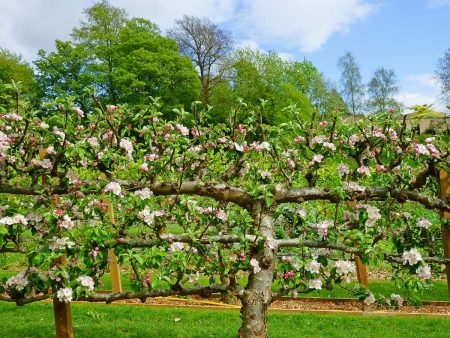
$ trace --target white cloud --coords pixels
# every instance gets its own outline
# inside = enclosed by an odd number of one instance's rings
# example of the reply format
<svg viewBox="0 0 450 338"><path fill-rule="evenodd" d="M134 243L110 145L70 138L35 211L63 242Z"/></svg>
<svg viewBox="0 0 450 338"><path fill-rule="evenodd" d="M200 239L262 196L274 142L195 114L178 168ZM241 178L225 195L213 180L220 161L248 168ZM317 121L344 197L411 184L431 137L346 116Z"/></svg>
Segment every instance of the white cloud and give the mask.
<svg viewBox="0 0 450 338"><path fill-rule="evenodd" d="M9 49L15 52L21 53L25 59L30 60L34 59L38 50L43 49L49 50L53 47L55 39L67 39L73 27L77 25L81 16L82 9L89 6L93 2L88 0L78 1L44 0L11 1L7 0L0 0L0 13L2 13L2 17L0 21L0 47Z"/></svg>
<svg viewBox="0 0 450 338"><path fill-rule="evenodd" d="M252 40L241 40L236 42L235 47L237 49L242 48L246 48L251 49L255 51L265 52L269 52L268 51L261 47L256 41ZM295 60L295 58L294 54L287 52L277 52L277 54L282 60L287 61L291 61Z"/></svg>
<svg viewBox="0 0 450 338"><path fill-rule="evenodd" d="M114 6L125 8L131 17L143 17L152 21L158 24L162 30L166 30L172 27L175 20L180 18L184 15L192 15L198 17L207 17L212 21L218 24L225 22L234 16L237 4L237 0L135 0L131 1L127 0L110 0Z"/></svg>
<svg viewBox="0 0 450 338"><path fill-rule="evenodd" d="M346 33L351 25L366 17L377 8L362 0L282 0L278 1L268 0L253 1L249 0L242 0L242 9L239 15L238 27L242 35L246 35L260 44L275 44L286 48L299 49L305 52L311 52L319 50L334 33Z"/></svg>
<svg viewBox="0 0 450 338"><path fill-rule="evenodd" d="M0 46L22 54L26 60L30 61L36 58L38 49L53 50L55 39L68 40L72 29L77 26L82 18L82 10L95 4L95 0L0 0L0 12L2 16L0 23ZM184 14L209 17L214 22L221 23L233 17L237 0L231 0L146 0L136 0L132 1L122 0L110 0L110 3L114 6L126 9L131 17L144 17L158 24L163 31L171 27L177 18L181 18Z"/></svg>
<svg viewBox="0 0 450 338"><path fill-rule="evenodd" d="M405 107L409 107L415 105L432 104L435 110L444 112L448 111L444 103L440 99L440 85L438 80L431 73L426 73L422 74L410 74L402 79L401 84L402 91L395 97L398 101L403 103Z"/></svg>
<svg viewBox="0 0 450 338"><path fill-rule="evenodd" d="M215 23L224 24L236 33L235 39L253 40L257 44L284 51L279 54L286 59L292 56L286 51L293 52L299 49L308 52L319 50L334 33L346 33L351 25L368 16L376 8L365 0L257 0L133 0L110 0L112 5L123 8L133 17L144 17L158 24L163 31L173 26L174 20L185 14L209 18ZM20 53L29 61L34 59L39 49L52 50L55 39L68 39L72 28L76 27L82 17L82 10L94 4L95 0L0 0L0 12L2 16L0 23L0 47L7 48Z"/></svg>

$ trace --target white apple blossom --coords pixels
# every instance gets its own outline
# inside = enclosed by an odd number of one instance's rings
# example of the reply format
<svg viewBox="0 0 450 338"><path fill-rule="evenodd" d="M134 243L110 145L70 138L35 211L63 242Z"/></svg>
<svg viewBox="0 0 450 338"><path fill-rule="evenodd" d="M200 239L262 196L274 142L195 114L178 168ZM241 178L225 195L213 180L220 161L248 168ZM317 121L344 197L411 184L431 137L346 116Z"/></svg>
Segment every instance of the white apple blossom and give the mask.
<svg viewBox="0 0 450 338"><path fill-rule="evenodd" d="M332 224L333 226L333 222L329 220L325 220L325 221L316 224L316 226L318 235L322 237L323 238L327 236L328 234L328 229Z"/></svg>
<svg viewBox="0 0 450 338"><path fill-rule="evenodd" d="M8 288L13 287L18 291L22 291L25 287L29 283L25 275L25 271L21 271L20 273L15 276L10 277L6 282L6 285Z"/></svg>
<svg viewBox="0 0 450 338"><path fill-rule="evenodd" d="M73 297L73 293L72 288L68 287L64 287L66 288L59 289L57 292L57 297L60 302L68 303L72 301Z"/></svg>
<svg viewBox="0 0 450 338"><path fill-rule="evenodd" d="M369 168L365 166L362 166L358 168L357 171L360 175L363 175L370 176L370 170Z"/></svg>
<svg viewBox="0 0 450 338"><path fill-rule="evenodd" d="M66 247L69 249L73 247L75 244L74 242L70 241L71 240L67 237L65 237L59 238L54 236L54 237L48 240L50 242L49 247L49 249L53 251L57 251L65 248Z"/></svg>
<svg viewBox="0 0 450 338"><path fill-rule="evenodd" d="M258 260L257 260L253 258L250 261L250 266L254 267L253 268L253 273L255 274L260 272L261 270L261 268L260 268Z"/></svg>
<svg viewBox="0 0 450 338"><path fill-rule="evenodd" d="M184 249L184 244L181 242L175 242L171 244L169 248L169 252L174 253L172 252L181 251Z"/></svg>
<svg viewBox="0 0 450 338"><path fill-rule="evenodd" d="M140 197L141 200L145 200L149 198L153 195L153 192L148 188L143 188L145 189L138 190L134 192L135 195L139 197Z"/></svg>
<svg viewBox="0 0 450 338"><path fill-rule="evenodd" d="M94 280L89 276L79 276L77 279L81 286L86 287L89 291L93 291L94 289Z"/></svg>
<svg viewBox="0 0 450 338"><path fill-rule="evenodd" d="M131 158L132 157L133 147L133 143L129 140L124 138L120 140L119 146L125 150L127 152L127 156Z"/></svg>
<svg viewBox="0 0 450 338"><path fill-rule="evenodd" d="M336 271L340 276L352 273L354 273L356 269L355 266L354 262L353 262L346 260L339 260L335 262Z"/></svg>
<svg viewBox="0 0 450 338"><path fill-rule="evenodd" d="M403 304L404 300L400 295L396 294L391 294L391 299L396 302L399 307L401 307Z"/></svg>
<svg viewBox="0 0 450 338"><path fill-rule="evenodd" d="M343 163L342 163L338 166L337 170L339 175L342 176L350 174L350 169Z"/></svg>
<svg viewBox="0 0 450 338"><path fill-rule="evenodd" d="M89 146L94 147L98 146L99 144L97 137L91 137L87 139L87 144L88 142Z"/></svg>
<svg viewBox="0 0 450 338"><path fill-rule="evenodd" d="M150 226L152 226L154 222L154 218L156 217L160 217L166 214L165 213L164 211L153 211L152 213L147 205L143 210L138 213L137 217L145 223Z"/></svg>
<svg viewBox="0 0 450 338"><path fill-rule="evenodd" d="M404 265L410 264L408 265L414 265L418 263L418 262L422 260L422 258L421 254L417 251L418 250L414 248L409 251L403 252L402 256L403 262Z"/></svg>
<svg viewBox="0 0 450 338"><path fill-rule="evenodd" d="M428 229L430 228L432 224L429 219L425 218L418 218L417 221L417 226L420 228Z"/></svg>
<svg viewBox="0 0 450 338"><path fill-rule="evenodd" d="M313 260L304 268L311 273L319 273L320 271L321 265L322 267L321 263L317 262L318 261Z"/></svg>
<svg viewBox="0 0 450 338"><path fill-rule="evenodd" d="M373 293L370 293L369 296L367 296L364 300L364 304L366 305L370 305L375 303L376 301L375 297L374 297Z"/></svg>
<svg viewBox="0 0 450 338"><path fill-rule="evenodd" d="M416 272L419 278L426 279L431 279L432 275L430 266L426 265L425 266L421 266L416 269Z"/></svg>
<svg viewBox="0 0 450 338"><path fill-rule="evenodd" d="M111 192L115 195L120 196L121 194L121 187L119 183L115 182L109 182L104 188L104 192Z"/></svg>
<svg viewBox="0 0 450 338"><path fill-rule="evenodd" d="M333 143L329 142L324 142L323 145L324 147L329 149L333 151L337 150L336 149L336 147Z"/></svg>
<svg viewBox="0 0 450 338"><path fill-rule="evenodd" d="M184 136L188 136L189 134L189 129L183 125L179 124L178 125L177 123L176 128L180 133L181 134Z"/></svg>
<svg viewBox="0 0 450 338"><path fill-rule="evenodd" d="M322 288L322 280L320 279L313 279L309 280L309 288L312 289L321 290Z"/></svg>
<svg viewBox="0 0 450 338"><path fill-rule="evenodd" d="M28 223L28 221L26 217L21 214L17 214L11 217L9 216L4 217L0 219L0 225L9 225L18 224L27 225Z"/></svg>

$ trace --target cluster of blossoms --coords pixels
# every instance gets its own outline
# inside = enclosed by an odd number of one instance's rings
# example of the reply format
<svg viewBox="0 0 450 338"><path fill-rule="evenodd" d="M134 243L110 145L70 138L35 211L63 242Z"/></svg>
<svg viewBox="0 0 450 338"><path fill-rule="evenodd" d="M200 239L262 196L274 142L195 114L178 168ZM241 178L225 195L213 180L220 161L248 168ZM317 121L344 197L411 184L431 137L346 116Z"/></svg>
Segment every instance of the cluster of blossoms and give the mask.
<svg viewBox="0 0 450 338"><path fill-rule="evenodd" d="M183 251L184 249L184 244L181 242L174 242L170 245L169 250L169 252L172 253L178 251Z"/></svg>
<svg viewBox="0 0 450 338"><path fill-rule="evenodd" d="M121 195L122 190L120 184L116 182L109 182L104 188L104 192L109 192L109 191L113 193L114 195L119 196Z"/></svg>
<svg viewBox="0 0 450 338"><path fill-rule="evenodd" d="M250 261L250 265L253 269L253 273L256 274L260 272L261 270L261 269L259 265L259 261L254 258L253 257Z"/></svg>
<svg viewBox="0 0 450 338"><path fill-rule="evenodd" d="M354 262L353 262L346 260L339 260L335 262L336 272L339 276L341 276L345 277L345 282L350 282L351 278L351 275L355 273L356 269Z"/></svg>
<svg viewBox="0 0 450 338"><path fill-rule="evenodd" d="M34 166L44 168L42 169L47 169L49 170L53 168L53 164L50 159L46 158L42 160L34 159L32 159L31 162Z"/></svg>
<svg viewBox="0 0 450 338"><path fill-rule="evenodd" d="M372 294L374 293L370 293L364 300L364 304L366 305L370 305L375 303L376 301L376 299L374 295Z"/></svg>
<svg viewBox="0 0 450 338"><path fill-rule="evenodd" d="M419 266L416 270L416 272L419 278L426 279L431 279L432 277L431 270L430 266L426 265L424 266Z"/></svg>
<svg viewBox="0 0 450 338"><path fill-rule="evenodd" d="M329 220L326 220L316 224L315 226L317 229L317 231L318 235L324 238L328 235L328 228L333 225L333 222Z"/></svg>
<svg viewBox="0 0 450 338"><path fill-rule="evenodd" d="M72 288L68 287L64 287L66 288L62 288L57 291L57 297L60 302L68 303L72 301L73 297L73 292Z"/></svg>
<svg viewBox="0 0 450 338"><path fill-rule="evenodd" d="M270 149L270 144L267 142L265 141L260 143L258 142L253 142L251 145L251 149L258 151L269 151Z"/></svg>
<svg viewBox="0 0 450 338"><path fill-rule="evenodd" d="M213 215L217 218L222 221L226 221L228 218L228 217L225 211L221 209L216 209L212 207L202 208L203 207L199 207L197 208L200 213L204 215Z"/></svg>
<svg viewBox="0 0 450 338"><path fill-rule="evenodd" d="M151 226L155 223L154 222L155 217L160 217L165 215L165 212L163 211L150 211L149 207L147 205L143 210L138 213L137 217L145 223L150 226Z"/></svg>
<svg viewBox="0 0 450 338"><path fill-rule="evenodd" d="M73 225L73 223L71 219L68 215L64 215L63 218L63 220L58 221L58 226L61 228L65 228L69 230L71 230Z"/></svg>
<svg viewBox="0 0 450 338"><path fill-rule="evenodd" d="M190 135L189 134L189 129L183 125L179 124L177 124L176 127L177 131L179 131L181 135L186 136Z"/></svg>
<svg viewBox="0 0 450 338"><path fill-rule="evenodd" d="M356 205L357 210L358 209L365 209L367 213L367 220L365 224L369 227L373 227L376 223L377 221L381 219L381 216L380 211L378 208L371 205L363 204L360 204Z"/></svg>
<svg viewBox="0 0 450 338"><path fill-rule="evenodd" d="M137 196L140 197L141 200L145 200L150 198L153 194L153 192L148 188L143 188L145 189L138 190L133 193Z"/></svg>
<svg viewBox="0 0 450 338"><path fill-rule="evenodd" d="M429 229L432 225L432 224L429 219L425 218L418 218L417 221L417 226L420 228Z"/></svg>
<svg viewBox="0 0 450 338"><path fill-rule="evenodd" d="M20 273L15 276L10 277L6 282L6 286L9 288L13 287L18 291L22 291L25 287L29 283L26 277L26 273L25 271L21 271Z"/></svg>
<svg viewBox="0 0 450 338"><path fill-rule="evenodd" d="M343 163L342 163L338 166L337 170L339 175L342 176L349 175L350 173L350 169Z"/></svg>
<svg viewBox="0 0 450 338"><path fill-rule="evenodd" d="M0 219L0 225L11 225L18 224L27 225L28 223L28 221L26 217L20 214L17 214L11 217L9 216L4 217Z"/></svg>
<svg viewBox="0 0 450 338"><path fill-rule="evenodd" d="M396 306L401 307L403 305L404 301L404 300L400 295L396 294L391 294L391 306Z"/></svg>
<svg viewBox="0 0 450 338"><path fill-rule="evenodd" d="M129 140L124 138L120 140L119 146L125 150L127 152L127 156L130 158L132 158L133 147L133 143Z"/></svg>
<svg viewBox="0 0 450 338"><path fill-rule="evenodd" d="M53 129L53 134L54 134L59 137L63 140L65 139L65 133L58 128L59 127L54 126Z"/></svg>
<svg viewBox="0 0 450 338"><path fill-rule="evenodd" d="M414 265L418 263L418 262L422 260L422 256L418 251L418 250L414 248L409 251L407 251L403 252L402 256L403 264L405 265L409 264L410 265Z"/></svg>
<svg viewBox="0 0 450 338"><path fill-rule="evenodd" d="M55 236L54 237L48 240L50 242L49 247L49 249L53 251L57 251L63 249L67 247L68 249L72 248L75 244L74 242L70 241L69 237L65 237L59 238Z"/></svg>
<svg viewBox="0 0 450 338"><path fill-rule="evenodd" d="M357 168L357 172L361 175L371 176L370 175L370 169L366 166L359 166L361 167Z"/></svg>
<svg viewBox="0 0 450 338"><path fill-rule="evenodd" d="M321 272L320 271L321 266L323 265L315 260L313 260L307 265L305 267L306 270L313 274Z"/></svg>
<svg viewBox="0 0 450 338"><path fill-rule="evenodd" d="M311 289L321 290L322 288L322 280L320 279L311 279L310 281L309 279L308 287Z"/></svg>
<svg viewBox="0 0 450 338"><path fill-rule="evenodd" d="M414 143L412 146L414 150L417 155L431 156L434 158L438 158L440 157L440 153L438 149L431 143L427 143L426 145L417 143Z"/></svg>
<svg viewBox="0 0 450 338"><path fill-rule="evenodd" d="M86 288L90 291L93 291L94 289L94 280L89 276L79 276L77 279L81 286L85 287Z"/></svg>

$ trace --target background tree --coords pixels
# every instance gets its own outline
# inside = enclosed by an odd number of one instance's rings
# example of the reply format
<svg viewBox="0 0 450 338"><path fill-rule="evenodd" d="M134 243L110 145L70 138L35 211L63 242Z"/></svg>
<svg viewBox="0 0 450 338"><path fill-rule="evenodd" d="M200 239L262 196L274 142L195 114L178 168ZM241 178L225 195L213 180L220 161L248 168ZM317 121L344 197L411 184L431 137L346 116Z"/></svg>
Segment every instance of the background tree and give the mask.
<svg viewBox="0 0 450 338"><path fill-rule="evenodd" d="M441 83L441 88L442 94L447 104L450 104L450 49L447 49L444 54L442 58L440 58L437 65L436 74Z"/></svg>
<svg viewBox="0 0 450 338"><path fill-rule="evenodd" d="M206 18L200 18L185 15L182 19L176 20L175 27L168 32L169 37L173 38L179 44L181 54L187 56L191 59L198 71L201 84L201 100L204 104L208 104L215 87L221 82L222 78L223 65L226 57L231 51L233 47L233 40L230 32L223 30Z"/></svg>
<svg viewBox="0 0 450 338"><path fill-rule="evenodd" d="M16 88L20 88L21 93L26 95L36 104L38 104L40 95L41 94L38 90L38 86L32 69L29 64L24 61L21 55L15 53L3 48L0 48L0 88L9 85L12 81L21 83L20 86L14 85Z"/></svg>
<svg viewBox="0 0 450 338"><path fill-rule="evenodd" d="M161 36L159 28L148 20L136 18L128 19L126 11L112 6L106 1L102 1L84 11L86 17L79 28L74 29L72 35L73 41L56 41L56 52L48 53L40 50L39 58L35 63L38 70L39 81L50 99L62 94L76 95L78 103L86 110L92 107L92 100L84 91L87 86L93 86L99 97L110 103L125 103L138 107L151 101L150 97L160 97L163 103L173 106L187 105L198 98L199 85L195 69L187 57L181 56L174 40Z"/></svg>
<svg viewBox="0 0 450 338"><path fill-rule="evenodd" d="M343 89L343 94L349 107L352 114L355 115L361 112L363 102L364 94L364 86L363 84L359 66L356 61L353 55L349 52L348 52L338 60L338 66L341 72L341 82Z"/></svg>
<svg viewBox="0 0 450 338"><path fill-rule="evenodd" d="M47 54L43 49L38 52L38 58L34 63L37 69L37 80L40 87L45 93L46 100L51 100L57 97L66 95L76 97L76 102L80 105L82 110L89 110L91 99L84 89L95 82L95 76L89 70L92 60L84 46L75 44L69 41L55 40L55 51Z"/></svg>
<svg viewBox="0 0 450 338"><path fill-rule="evenodd" d="M265 111L271 112L265 116L265 122L272 125L277 125L291 119L283 110L288 106L295 104L303 119L310 119L314 111L323 116L337 108L342 109L342 97L338 108L335 95L341 96L336 92L333 97L332 91L317 68L310 62L306 60L302 62L284 60L275 52L265 52L247 48L248 49L238 49L227 61L225 76L229 82L217 88L211 98L214 115L219 119L228 114L231 106L240 98L248 105L260 110L260 99L265 100Z"/></svg>
<svg viewBox="0 0 450 338"><path fill-rule="evenodd" d="M397 78L394 70L381 67L376 70L372 78L368 84L369 102L369 107L376 112L384 112L390 109L399 109L399 103L394 99L394 95L398 93L399 89L397 82Z"/></svg>

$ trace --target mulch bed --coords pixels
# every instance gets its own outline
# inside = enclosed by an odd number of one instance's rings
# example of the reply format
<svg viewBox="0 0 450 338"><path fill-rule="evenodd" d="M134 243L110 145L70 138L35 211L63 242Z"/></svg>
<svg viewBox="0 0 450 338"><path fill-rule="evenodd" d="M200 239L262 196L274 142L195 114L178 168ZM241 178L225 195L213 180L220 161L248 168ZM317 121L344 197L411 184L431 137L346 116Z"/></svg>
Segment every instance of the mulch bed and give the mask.
<svg viewBox="0 0 450 338"><path fill-rule="evenodd" d="M446 315L450 316L450 302L426 302L419 308L412 306L401 306L398 310L390 309L378 309L374 306L366 306L360 301L353 299L341 298L343 299L311 298L297 298L295 299L284 299L273 302L270 307L271 310L279 311L318 312L366 314L395 315L430 315ZM221 302L219 297L213 295L213 297L205 298L198 296L187 297L148 298L144 305L161 306L221 308L233 308L238 309L240 306L239 301L235 304L229 304ZM135 299L133 300L126 300L114 303L125 304L142 304L140 300Z"/></svg>

